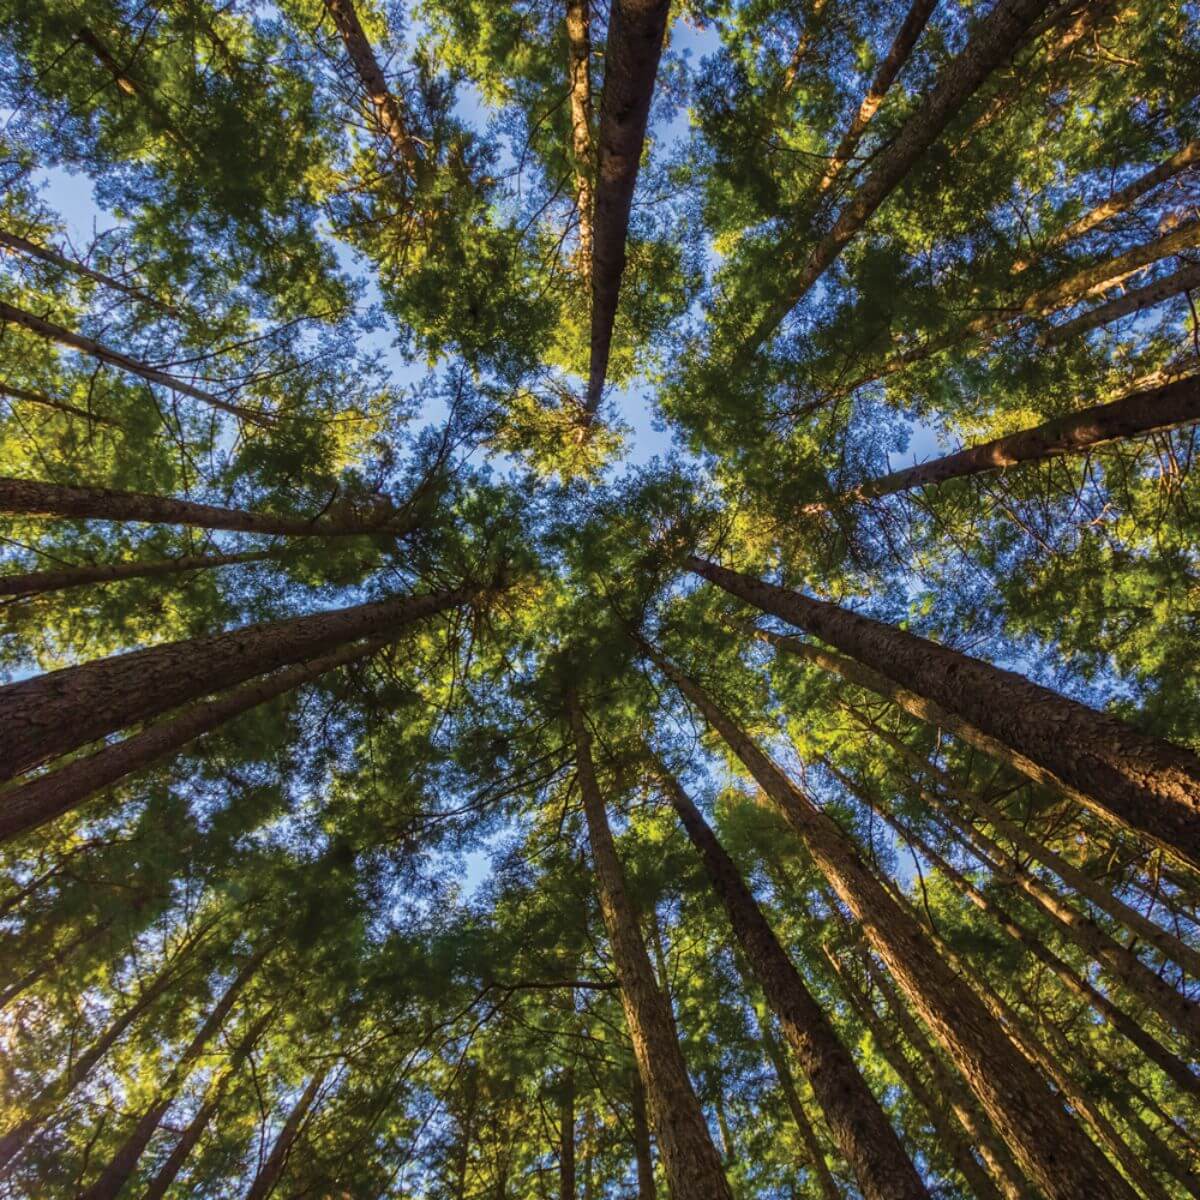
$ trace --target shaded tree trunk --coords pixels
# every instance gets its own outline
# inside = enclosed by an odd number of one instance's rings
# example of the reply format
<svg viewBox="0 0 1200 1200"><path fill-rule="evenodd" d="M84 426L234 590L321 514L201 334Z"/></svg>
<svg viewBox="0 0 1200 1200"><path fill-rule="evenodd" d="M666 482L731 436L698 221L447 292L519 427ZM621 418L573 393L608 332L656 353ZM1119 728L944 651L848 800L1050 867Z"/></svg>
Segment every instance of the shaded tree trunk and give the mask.
<svg viewBox="0 0 1200 1200"><path fill-rule="evenodd" d="M637 1064L644 1084L660 1152L672 1194L690 1200L733 1200L680 1050L670 1006L657 984L625 885L592 762L591 737L576 695L567 693L566 708L574 740L577 776L581 791L601 909L621 987L621 996Z"/></svg>
<svg viewBox="0 0 1200 1200"><path fill-rule="evenodd" d="M636 1066L630 1074L630 1095L632 1134L637 1178L637 1200L656 1200L656 1190L649 1125L647 1115L645 1090L638 1070Z"/></svg>
<svg viewBox="0 0 1200 1200"><path fill-rule="evenodd" d="M568 47L568 82L570 103L571 145L575 171L576 200L579 224L579 261L582 274L591 287L593 256L593 198L592 175L594 168L592 145L592 96L590 66L591 49L590 34L590 0L567 0L565 22Z"/></svg>
<svg viewBox="0 0 1200 1200"><path fill-rule="evenodd" d="M730 570L691 555L686 566L746 602L803 629L1008 746L1021 759L1023 772L1050 785L1200 865L1200 758L1193 752L1141 733L1111 714L1098 712L1017 675L873 619Z"/></svg>
<svg viewBox="0 0 1200 1200"><path fill-rule="evenodd" d="M285 1168L291 1151L305 1121L308 1117L319 1092L332 1068L329 1064L311 1076L301 1096L291 1110L273 1144L267 1159L257 1174L245 1196L245 1200L266 1200L274 1191Z"/></svg>
<svg viewBox="0 0 1200 1200"><path fill-rule="evenodd" d="M593 226L591 341L589 379L585 410L592 415L598 409L606 377L616 312L625 260L629 218L670 4L668 0L613 0L609 15L599 130Z"/></svg>
<svg viewBox="0 0 1200 1200"><path fill-rule="evenodd" d="M660 766L656 769L667 795L705 866L706 872L729 917L739 943L792 1050L810 1083L838 1147L849 1163L867 1200L894 1198L924 1198L928 1194L886 1116L858 1070L857 1066L775 935L733 861L673 775Z"/></svg>
<svg viewBox="0 0 1200 1200"><path fill-rule="evenodd" d="M746 734L698 685L643 642L643 649L716 729L800 837L821 873L863 926L866 935L982 1103L987 1114L1024 1169L1050 1200L1096 1200L1099 1196L1131 1200L1132 1194L1074 1123L1034 1069L1011 1045L1002 1028L975 994L937 952L911 914L883 888L836 825L796 788Z"/></svg>
<svg viewBox="0 0 1200 1200"><path fill-rule="evenodd" d="M9 778L55 757L204 695L219 692L280 667L305 662L364 636L392 636L406 625L466 603L479 589L462 588L451 591L400 597L273 622L262 622L228 632L129 652L0 687L0 778Z"/></svg>

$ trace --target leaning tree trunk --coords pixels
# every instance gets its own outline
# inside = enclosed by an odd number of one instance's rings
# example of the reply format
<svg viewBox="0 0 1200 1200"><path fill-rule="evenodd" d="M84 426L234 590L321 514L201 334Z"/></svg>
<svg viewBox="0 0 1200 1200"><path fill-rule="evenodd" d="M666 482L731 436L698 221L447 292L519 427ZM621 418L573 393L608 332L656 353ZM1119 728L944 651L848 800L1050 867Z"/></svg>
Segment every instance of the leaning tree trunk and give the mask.
<svg viewBox="0 0 1200 1200"><path fill-rule="evenodd" d="M1034 1068L1015 1048L977 995L938 953L912 915L894 900L866 866L839 828L787 779L750 737L695 683L644 642L643 650L707 718L798 834L822 874L861 924L870 942L955 1063L1025 1171L1050 1200L1096 1200L1099 1196L1131 1200L1131 1192L1070 1118Z"/></svg>
<svg viewBox="0 0 1200 1200"><path fill-rule="evenodd" d="M707 874L728 915L740 945L794 1054L809 1080L835 1142L850 1165L867 1200L916 1200L929 1195L884 1113L834 1029L779 942L737 868L676 778L660 764L656 770L668 797L705 866Z"/></svg>
<svg viewBox="0 0 1200 1200"><path fill-rule="evenodd" d="M598 409L606 377L616 312L625 260L629 218L670 4L668 0L613 0L609 16L599 131L593 222L592 293L589 379L585 410L592 415Z"/></svg>
<svg viewBox="0 0 1200 1200"><path fill-rule="evenodd" d="M925 697L1011 749L1031 777L1054 786L1093 809L1179 853L1200 866L1200 758L1194 752L1141 733L1113 715L1097 711L1012 673L876 620L733 571L691 555L686 566L742 600L807 631L905 688Z"/></svg>
<svg viewBox="0 0 1200 1200"><path fill-rule="evenodd" d="M637 1066L630 1073L630 1098L632 1134L637 1180L637 1200L657 1200L649 1126L647 1115L645 1090Z"/></svg>
<svg viewBox="0 0 1200 1200"><path fill-rule="evenodd" d="M219 692L283 666L306 661L362 637L389 635L409 624L467 602L479 589L461 588L450 591L400 597L273 622L258 623L227 632L129 652L0 687L0 779L6 779L102 737L204 695Z"/></svg>
<svg viewBox="0 0 1200 1200"><path fill-rule="evenodd" d="M243 713L316 680L342 666L368 656L386 644L386 639L376 638L346 646L322 656L254 680L211 701L203 702L85 757L72 759L65 766L41 775L0 794L0 844L48 822L79 805L104 788L145 769Z"/></svg>
<svg viewBox="0 0 1200 1200"><path fill-rule="evenodd" d="M246 1194L245 1200L267 1200L276 1187L285 1167L293 1146L325 1080L332 1069L331 1063L312 1075L299 1099L290 1112L266 1160Z"/></svg>
<svg viewBox="0 0 1200 1200"><path fill-rule="evenodd" d="M6 382L0 382L0 394L12 400L35 404L61 413L80 417L94 423L116 429L120 429L121 425L115 421L81 407L56 399L40 392L15 386Z"/></svg>
<svg viewBox="0 0 1200 1200"><path fill-rule="evenodd" d="M1200 374L1160 386L1106 404L1089 407L1012 434L866 482L847 493L850 499L869 499L1054 457L1091 452L1094 447L1116 440L1139 437L1200 421Z"/></svg>
<svg viewBox="0 0 1200 1200"><path fill-rule="evenodd" d="M566 707L575 745L577 774L583 802L601 910L621 986L621 997L637 1063L646 1091L659 1150L673 1196L697 1200L733 1200L684 1062L669 1004L658 986L626 891L623 872L614 845L592 761L591 737L576 695L568 691Z"/></svg>
<svg viewBox="0 0 1200 1200"><path fill-rule="evenodd" d="M592 96L590 66L591 51L590 36L590 0L567 0L565 23L568 47L568 83L570 103L571 147L575 176L576 198L579 226L579 267L585 280L591 287L593 254L593 196L592 175L594 168L592 146Z"/></svg>

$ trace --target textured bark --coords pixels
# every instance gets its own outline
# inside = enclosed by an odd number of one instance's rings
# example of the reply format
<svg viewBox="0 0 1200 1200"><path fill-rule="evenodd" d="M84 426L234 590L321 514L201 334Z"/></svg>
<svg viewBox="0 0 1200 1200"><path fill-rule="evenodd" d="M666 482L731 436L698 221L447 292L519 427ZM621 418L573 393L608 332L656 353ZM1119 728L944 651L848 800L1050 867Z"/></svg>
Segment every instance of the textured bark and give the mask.
<svg viewBox="0 0 1200 1200"><path fill-rule="evenodd" d="M823 950L852 1007L870 1032L883 1057L904 1086L928 1116L939 1145L977 1200L1000 1200L1000 1193L974 1156L961 1128L957 1126L944 1106L944 1098L934 1094L914 1065L908 1059L867 996L860 991L829 945L825 943Z"/></svg>
<svg viewBox="0 0 1200 1200"><path fill-rule="evenodd" d="M389 520L390 512L379 520L337 520L320 516L309 518L245 511L145 493L120 491L101 487L77 486L0 476L0 512L74 519L168 524L279 536L354 536L375 534L402 535L413 528L412 519Z"/></svg>
<svg viewBox="0 0 1200 1200"><path fill-rule="evenodd" d="M951 713L1020 754L1048 782L1122 824L1200 865L1200 758L1194 752L1141 733L1116 717L1090 708L1012 673L873 619L730 570L691 555L688 567L746 602L799 627Z"/></svg>
<svg viewBox="0 0 1200 1200"><path fill-rule="evenodd" d="M241 993L257 972L269 950L269 945L263 945L241 968L160 1086L157 1099L140 1117L133 1130L94 1183L80 1193L78 1200L115 1200L137 1168L138 1162L196 1061L220 1030Z"/></svg>
<svg viewBox="0 0 1200 1200"><path fill-rule="evenodd" d="M399 101L390 90L378 61L361 25L352 0L324 0L325 6L337 29L378 125L394 150L411 174L415 175L421 164L420 154Z"/></svg>
<svg viewBox="0 0 1200 1200"><path fill-rule="evenodd" d="M658 772L667 795L703 862L710 880L727 913L742 951L759 983L787 1041L807 1077L837 1145L854 1172L863 1195L868 1200L927 1197L927 1191L878 1102L863 1079L852 1058L775 935L733 861L673 775L660 767Z"/></svg>
<svg viewBox="0 0 1200 1200"><path fill-rule="evenodd" d="M797 833L817 867L863 927L868 939L979 1099L992 1122L1031 1179L1050 1200L1097 1200L1100 1196L1131 1200L1131 1192L1092 1146L1028 1062L1018 1054L976 993L947 964L908 910L899 904L871 873L840 829L788 780L750 737L692 680L643 643L648 655L706 717Z"/></svg>
<svg viewBox="0 0 1200 1200"><path fill-rule="evenodd" d="M609 16L599 130L593 225L591 340L589 379L585 410L593 415L599 406L605 381L625 259L629 217L644 142L649 110L667 23L669 0L613 0Z"/></svg>
<svg viewBox="0 0 1200 1200"><path fill-rule="evenodd" d="M560 1108L559 1194L560 1200L576 1200L575 1125L575 1075L573 1066L568 1066L562 1073L561 1082L562 1094Z"/></svg>
<svg viewBox="0 0 1200 1200"><path fill-rule="evenodd" d="M684 1062L669 1003L657 984L626 888L592 763L591 736L576 696L568 692L566 707L574 740L577 776L582 796L601 910L621 988L622 1003L671 1195L690 1200L733 1200Z"/></svg>
<svg viewBox="0 0 1200 1200"><path fill-rule="evenodd" d="M5 382L0 384L0 394L12 400L34 404L69 415L78 416L91 422L111 428L121 428L119 423L83 408L54 398L37 391L14 386Z"/></svg>
<svg viewBox="0 0 1200 1200"><path fill-rule="evenodd" d="M0 778L9 778L97 739L205 695L217 693L281 667L304 662L365 636L390 636L408 624L469 602L479 589L463 588L451 591L399 597L306 616L249 625L236 630L120 654L0 687Z"/></svg>
<svg viewBox="0 0 1200 1200"><path fill-rule="evenodd" d="M593 256L593 198L592 175L594 168L592 145L592 95L590 69L590 0L567 0L565 23L568 47L568 80L570 104L571 146L575 172L576 199L579 224L579 264L582 273L590 288Z"/></svg>
<svg viewBox="0 0 1200 1200"><path fill-rule="evenodd" d="M28 597L85 585L98 584L134 578L148 578L260 561L272 557L268 550L203 556L182 556L171 559L68 567L11 575L0 575L0 596Z"/></svg>
<svg viewBox="0 0 1200 1200"><path fill-rule="evenodd" d="M656 1200L656 1185L654 1173L650 1133L647 1114L645 1090L637 1066L630 1074L630 1097L632 1134L637 1180L637 1200Z"/></svg>
<svg viewBox="0 0 1200 1200"><path fill-rule="evenodd" d="M0 322L15 324L44 339L89 356L153 383L196 399L250 423L262 426L271 424L273 419L269 414L248 409L225 400L184 380L121 353L97 341L78 334L34 314L0 300Z"/></svg>
<svg viewBox="0 0 1200 1200"><path fill-rule="evenodd" d="M987 472L1067 454L1085 453L1110 441L1138 437L1200 421L1200 374L1133 394L1106 404L1093 406L999 438L866 482L850 492L848 498L873 498Z"/></svg>
<svg viewBox="0 0 1200 1200"><path fill-rule="evenodd" d="M90 756L73 759L62 767L0 793L0 844L68 812L106 787L143 770L245 712L319 678L333 670L371 654L387 642L377 638L343 647L317 658L264 676L210 701L197 704L138 733L108 745Z"/></svg>
<svg viewBox="0 0 1200 1200"><path fill-rule="evenodd" d="M749 356L767 340L792 308L802 299L938 137L989 75L1013 56L1029 29L1048 7L1047 0L998 0L989 15L976 25L964 50L945 66L925 100L876 159L868 175L842 207L833 225L798 265L796 255L797 248L781 247L783 271L792 276L779 296L751 332L740 354Z"/></svg>
<svg viewBox="0 0 1200 1200"><path fill-rule="evenodd" d="M257 1174L245 1196L245 1200L267 1200L276 1187L285 1168L293 1146L325 1080L332 1069L331 1063L313 1074L300 1097L289 1113L262 1167Z"/></svg>

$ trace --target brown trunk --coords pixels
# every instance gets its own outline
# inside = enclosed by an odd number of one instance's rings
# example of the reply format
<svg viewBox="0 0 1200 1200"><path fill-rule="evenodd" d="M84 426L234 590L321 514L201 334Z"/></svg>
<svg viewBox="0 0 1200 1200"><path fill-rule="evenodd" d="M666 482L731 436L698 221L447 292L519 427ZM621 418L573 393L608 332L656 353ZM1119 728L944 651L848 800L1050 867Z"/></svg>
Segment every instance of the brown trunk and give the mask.
<svg viewBox="0 0 1200 1200"><path fill-rule="evenodd" d="M184 380L132 358L85 336L74 333L41 317L0 301L0 322L16 324L39 337L89 356L153 383L161 385L181 394L189 396L255 425L269 425L274 421L270 414L248 409L225 400Z"/></svg>
<svg viewBox="0 0 1200 1200"><path fill-rule="evenodd" d="M271 558L269 550L202 556L182 556L172 559L111 564L85 565L11 575L0 575L0 596L29 597L80 586L137 578L148 578L260 561Z"/></svg>
<svg viewBox="0 0 1200 1200"><path fill-rule="evenodd" d="M811 1085L836 1144L849 1163L867 1200L927 1197L926 1190L883 1111L863 1079L852 1058L777 939L738 870L698 810L671 773L659 766L657 771L667 795L705 866L706 872L727 913L739 943L792 1050Z"/></svg>
<svg viewBox="0 0 1200 1200"><path fill-rule="evenodd" d="M415 176L421 164L420 155L399 102L388 86L382 70L362 27L352 0L323 0L337 29L379 127L410 173Z"/></svg>
<svg viewBox="0 0 1200 1200"><path fill-rule="evenodd" d="M55 399L40 392L14 386L5 382L0 384L0 394L8 397L13 400L36 404L69 415L78 416L91 422L113 428L121 428L119 423L83 408Z"/></svg>
<svg viewBox="0 0 1200 1200"><path fill-rule="evenodd" d="M1200 420L1200 374L1131 395L1110 403L1089 407L1027 429L866 482L849 493L850 498L873 498L1044 459L1069 454L1087 453L1095 447L1115 440L1140 437Z"/></svg>
<svg viewBox="0 0 1200 1200"><path fill-rule="evenodd" d="M965 49L945 66L922 104L875 160L871 171L843 206L829 232L822 237L797 267L796 252L800 247L781 247L783 272L793 275L750 334L739 355L748 357L766 341L790 311L803 298L947 126L991 73L1011 58L1029 29L1047 8L1047 0L999 0L987 17L977 24Z"/></svg>
<svg viewBox="0 0 1200 1200"><path fill-rule="evenodd" d="M818 868L861 924L871 943L959 1069L1025 1171L1050 1200L1096 1200L1100 1197L1130 1199L1132 1195L1070 1118L1036 1072L1016 1051L980 999L940 956L910 913L896 902L871 873L840 829L788 780L752 739L693 682L644 643L645 651L703 713L796 831Z"/></svg>
<svg viewBox="0 0 1200 1200"><path fill-rule="evenodd" d="M637 1200L656 1200L656 1189L649 1127L647 1115L645 1090L637 1067L630 1074L630 1096L632 1133L637 1179Z"/></svg>
<svg viewBox="0 0 1200 1200"><path fill-rule="evenodd" d="M744 601L801 628L958 717L1020 755L1039 782L1045 782L1196 863L1200 863L1200 758L1192 751L1143 734L1111 714L1099 712L1014 674L868 617L690 556L686 566Z"/></svg>
<svg viewBox="0 0 1200 1200"><path fill-rule="evenodd" d="M217 693L283 666L305 662L362 637L391 636L409 624L463 604L479 593L478 589L462 588L453 591L401 597L273 622L263 622L231 631L121 654L0 687L0 762L5 763L0 779L11 777L95 740L207 694Z"/></svg>
<svg viewBox="0 0 1200 1200"><path fill-rule="evenodd" d="M613 0L609 17L599 131L593 223L592 292L590 367L585 409L588 414L596 413L604 386L625 259L628 224L654 86L668 18L669 0Z"/></svg>
<svg viewBox="0 0 1200 1200"><path fill-rule="evenodd" d="M561 1084L562 1092L560 1112L560 1141L559 1164L560 1183L559 1192L560 1200L576 1200L575 1125L575 1075L573 1066L568 1066L562 1073Z"/></svg>
<svg viewBox="0 0 1200 1200"><path fill-rule="evenodd" d="M592 762L590 733L575 694L567 693L566 707L575 743L577 776L582 796L600 905L621 989L622 1002L638 1068L645 1087L658 1146L672 1195L690 1200L733 1200L684 1062L669 1004L657 984L625 885Z"/></svg>
<svg viewBox="0 0 1200 1200"><path fill-rule="evenodd" d="M264 676L211 701L203 702L87 756L73 759L64 766L0 794L0 844L42 825L75 808L102 789L143 770L241 714L315 680L340 667L371 654L386 644L386 639L377 638L340 648L310 661Z"/></svg>
<svg viewBox="0 0 1200 1200"><path fill-rule="evenodd" d="M293 1146L325 1080L332 1069L331 1063L312 1075L299 1099L290 1112L272 1147L267 1159L255 1177L244 1200L267 1200L276 1187L285 1168Z"/></svg>
<svg viewBox="0 0 1200 1200"><path fill-rule="evenodd" d="M270 948L265 945L244 964L208 1016L160 1087L155 1103L143 1113L131 1133L110 1161L95 1183L80 1193L78 1200L115 1200L132 1176L147 1145L157 1129L176 1095L185 1082L193 1065L220 1030L239 996L256 973Z"/></svg>
<svg viewBox="0 0 1200 1200"><path fill-rule="evenodd" d="M352 536L378 534L400 535L411 531L412 519L389 520L393 513L381 520L336 520L321 516L310 518L243 511L145 493L120 491L101 487L77 486L0 476L0 512L38 516L50 516L81 520L100 520L177 525L279 536Z"/></svg>
<svg viewBox="0 0 1200 1200"><path fill-rule="evenodd" d="M565 21L568 47L568 82L570 101L571 145L575 172L576 198L579 223L579 263L581 272L590 288L593 256L593 201L592 174L595 168L592 150L592 98L590 68L590 0L567 0Z"/></svg>

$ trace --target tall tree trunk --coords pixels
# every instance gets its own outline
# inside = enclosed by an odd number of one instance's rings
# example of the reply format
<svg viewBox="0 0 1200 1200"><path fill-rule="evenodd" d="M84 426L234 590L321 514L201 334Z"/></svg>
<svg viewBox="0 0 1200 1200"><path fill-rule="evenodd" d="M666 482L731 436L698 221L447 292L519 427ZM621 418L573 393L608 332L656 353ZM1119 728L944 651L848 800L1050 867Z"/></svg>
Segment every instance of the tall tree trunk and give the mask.
<svg viewBox="0 0 1200 1200"><path fill-rule="evenodd" d="M310 518L245 511L145 493L120 491L101 487L77 486L0 476L0 512L73 519L166 524L279 536L352 536L376 534L402 535L413 528L411 517L394 520L336 520L320 516Z"/></svg>
<svg viewBox="0 0 1200 1200"><path fill-rule="evenodd" d="M0 300L0 322L14 324L41 338L93 358L143 379L196 399L254 425L265 426L273 423L274 419L269 413L249 409L223 399L186 381L115 350L95 340L76 333L34 314Z"/></svg>
<svg viewBox="0 0 1200 1200"><path fill-rule="evenodd" d="M632 1135L637 1179L637 1200L657 1200L650 1134L647 1114L645 1090L637 1066L630 1073L630 1096Z"/></svg>
<svg viewBox="0 0 1200 1200"><path fill-rule="evenodd" d="M576 1122L575 1104L576 1092L575 1070L572 1064L563 1070L561 1080L559 1173L560 1177L559 1200L576 1200L575 1126Z"/></svg>
<svg viewBox="0 0 1200 1200"><path fill-rule="evenodd" d="M842 207L832 227L799 263L795 255L801 246L782 246L782 270L790 277L751 332L738 356L748 358L767 340L790 311L803 298L937 138L989 75L1013 56L1029 29L1048 7L1047 0L998 0L989 15L976 25L964 50L944 67L930 93L876 160L868 175Z"/></svg>
<svg viewBox="0 0 1200 1200"><path fill-rule="evenodd" d="M1100 1196L1131 1200L1132 1194L1070 1118L1030 1064L1017 1052L979 998L939 955L911 914L883 888L833 821L800 792L751 739L705 692L644 642L644 651L707 718L791 825L834 890L861 923L870 942L955 1063L1025 1171L1050 1200L1097 1200Z"/></svg>
<svg viewBox="0 0 1200 1200"><path fill-rule="evenodd" d="M621 986L621 997L638 1067L645 1087L659 1149L673 1196L697 1200L733 1200L683 1059L669 1004L657 985L625 886L624 875L617 856L592 761L591 736L575 693L567 692L566 708L575 744L576 769L583 802L601 910Z"/></svg>
<svg viewBox="0 0 1200 1200"><path fill-rule="evenodd" d="M582 275L591 287L593 255L593 198L592 175L595 168L592 149L592 96L590 66L591 49L590 34L590 0L567 0L565 21L568 49L568 82L570 102L571 147L575 173L576 199L579 223L579 262Z"/></svg>
<svg viewBox="0 0 1200 1200"><path fill-rule="evenodd" d="M1141 733L1113 715L1096 711L1015 674L876 620L733 571L691 555L686 566L742 600L803 629L1008 746L1023 762L1022 771L1050 785L1200 865L1200 758L1194 752Z"/></svg>
<svg viewBox="0 0 1200 1200"><path fill-rule="evenodd" d="M159 1089L157 1099L141 1116L133 1130L94 1183L80 1194L79 1200L115 1200L135 1171L142 1154L161 1122L196 1061L220 1030L241 993L257 972L270 949L270 944L264 944L240 969L170 1072Z"/></svg>
<svg viewBox="0 0 1200 1200"><path fill-rule="evenodd" d="M5 382L0 382L0 394L14 400L31 403L69 415L78 416L94 423L117 429L121 428L119 423L89 410L54 398L39 392L15 386Z"/></svg>
<svg viewBox="0 0 1200 1200"><path fill-rule="evenodd" d="M86 585L98 584L134 578L149 578L261 561L272 557L270 550L201 556L182 556L172 559L78 566L0 576L0 596L29 597Z"/></svg>
<svg viewBox="0 0 1200 1200"><path fill-rule="evenodd" d="M809 1080L836 1143L850 1165L867 1200L910 1200L927 1197L927 1192L887 1118L834 1029L779 942L737 868L676 778L660 764L656 770L668 797L705 866L706 872L728 915L738 941L798 1062Z"/></svg>
<svg viewBox="0 0 1200 1200"><path fill-rule="evenodd" d="M616 312L625 260L629 218L670 4L669 0L613 0L609 17L599 131L593 226L591 341L589 379L585 410L590 415L597 411L606 377Z"/></svg>
<svg viewBox="0 0 1200 1200"><path fill-rule="evenodd" d="M314 1073L310 1078L302 1094L289 1113L281 1130L274 1142L265 1163L256 1175L246 1195L244 1200L266 1200L274 1191L285 1168L292 1148L332 1067L332 1062Z"/></svg>
<svg viewBox="0 0 1200 1200"><path fill-rule="evenodd" d="M256 623L233 631L151 647L60 670L0 687L0 779L7 779L71 750L207 694L219 692L281 667L304 662L362 637L390 635L414 622L468 602L479 589L461 588L452 591L406 596L272 622Z"/></svg>
<svg viewBox="0 0 1200 1200"><path fill-rule="evenodd" d="M1200 374L1130 395L1106 404L1089 407L1026 429L866 482L848 493L849 498L873 498L988 472L1068 454L1087 453L1095 447L1115 440L1140 437L1200 420Z"/></svg>
<svg viewBox="0 0 1200 1200"><path fill-rule="evenodd" d="M196 705L84 757L74 758L65 765L0 794L0 844L50 821L71 810L111 784L142 771L241 714L318 679L337 668L370 655L385 645L388 639L376 638L346 646L307 662L271 673L211 700Z"/></svg>

